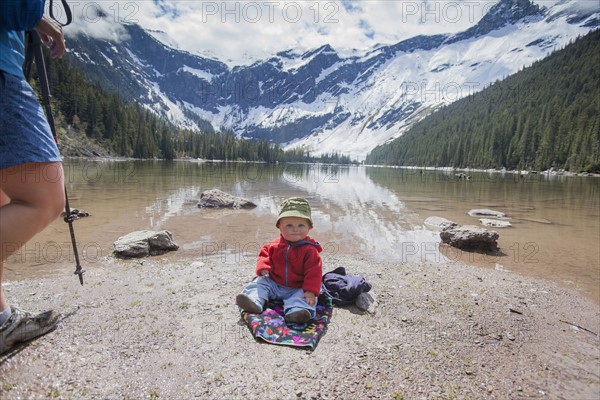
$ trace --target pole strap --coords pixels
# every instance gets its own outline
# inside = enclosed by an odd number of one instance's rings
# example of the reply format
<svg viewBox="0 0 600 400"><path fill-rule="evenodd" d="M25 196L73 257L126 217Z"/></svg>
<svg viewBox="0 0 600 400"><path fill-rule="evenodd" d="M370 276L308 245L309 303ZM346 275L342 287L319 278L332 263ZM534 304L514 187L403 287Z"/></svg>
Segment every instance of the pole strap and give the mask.
<svg viewBox="0 0 600 400"><path fill-rule="evenodd" d="M67 20L64 24L59 21L58 20L54 15L53 4L53 0L50 0L49 5L49 14L52 19L58 23L63 27L69 25L72 21L72 13L68 4L65 0L61 0L62 5L66 15Z"/></svg>

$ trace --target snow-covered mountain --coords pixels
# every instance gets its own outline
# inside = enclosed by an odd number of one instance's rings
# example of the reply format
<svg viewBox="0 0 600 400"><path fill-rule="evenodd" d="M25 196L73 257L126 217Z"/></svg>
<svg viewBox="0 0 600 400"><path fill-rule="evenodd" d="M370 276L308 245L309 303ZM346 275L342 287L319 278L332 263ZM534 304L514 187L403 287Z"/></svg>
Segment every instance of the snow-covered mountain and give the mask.
<svg viewBox="0 0 600 400"><path fill-rule="evenodd" d="M539 7L528 0L500 0L476 25L458 34L419 36L388 46L380 46L358 56L341 57L333 48L327 45L302 54L289 50L247 66L230 67L220 61L201 57L167 46L160 32L148 32L136 25L123 25L128 37L118 42L99 40L80 34L69 39L71 57L90 77L129 96L182 125L207 127L209 122L216 130L230 129L240 136L251 138L266 138L287 148L303 146L314 154L340 152L361 160L373 148L402 134L407 128L439 107L481 90L490 84L520 70L600 25L600 8L579 8L576 1L565 0L548 8Z"/></svg>

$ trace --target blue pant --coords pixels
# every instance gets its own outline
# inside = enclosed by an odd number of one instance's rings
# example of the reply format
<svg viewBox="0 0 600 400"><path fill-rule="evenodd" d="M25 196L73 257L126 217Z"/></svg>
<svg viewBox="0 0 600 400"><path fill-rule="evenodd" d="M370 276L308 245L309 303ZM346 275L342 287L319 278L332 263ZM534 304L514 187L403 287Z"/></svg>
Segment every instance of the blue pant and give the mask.
<svg viewBox="0 0 600 400"><path fill-rule="evenodd" d="M293 288L284 286L277 283L269 277L261 276L246 285L243 292L262 308L268 300L282 300L284 304L284 314L289 314L304 309L310 312L311 318L316 317L316 303L313 307L308 304L303 296L305 292L300 288Z"/></svg>

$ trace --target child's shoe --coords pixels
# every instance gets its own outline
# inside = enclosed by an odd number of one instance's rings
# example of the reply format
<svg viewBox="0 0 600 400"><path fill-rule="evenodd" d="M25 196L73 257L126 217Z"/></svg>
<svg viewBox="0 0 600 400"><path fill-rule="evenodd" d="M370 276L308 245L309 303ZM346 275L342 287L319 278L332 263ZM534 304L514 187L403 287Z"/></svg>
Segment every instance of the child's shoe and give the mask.
<svg viewBox="0 0 600 400"><path fill-rule="evenodd" d="M286 315L285 316L285 321L290 322L298 324L303 324L309 321L311 318L310 312L306 310L302 309L291 313Z"/></svg>
<svg viewBox="0 0 600 400"><path fill-rule="evenodd" d="M262 307L261 307L253 301L250 297L245 294L240 294L236 296L236 304L243 310L250 313L257 314L261 313L262 311Z"/></svg>

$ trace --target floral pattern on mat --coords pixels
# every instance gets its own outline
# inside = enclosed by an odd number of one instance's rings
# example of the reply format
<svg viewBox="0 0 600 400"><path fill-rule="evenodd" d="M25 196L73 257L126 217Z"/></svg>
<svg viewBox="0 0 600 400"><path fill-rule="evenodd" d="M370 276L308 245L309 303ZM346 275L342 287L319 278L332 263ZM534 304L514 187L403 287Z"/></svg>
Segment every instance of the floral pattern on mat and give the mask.
<svg viewBox="0 0 600 400"><path fill-rule="evenodd" d="M269 343L281 345L285 345L297 347L307 347L313 350L315 349L320 339L326 331L333 312L333 304L331 298L326 295L319 295L315 319L310 320L307 324L300 325L286 322L284 318L283 307L283 303L279 302L267 302L265 309L261 314L254 314L243 311L241 313L242 318L249 328L254 338L259 338Z"/></svg>

